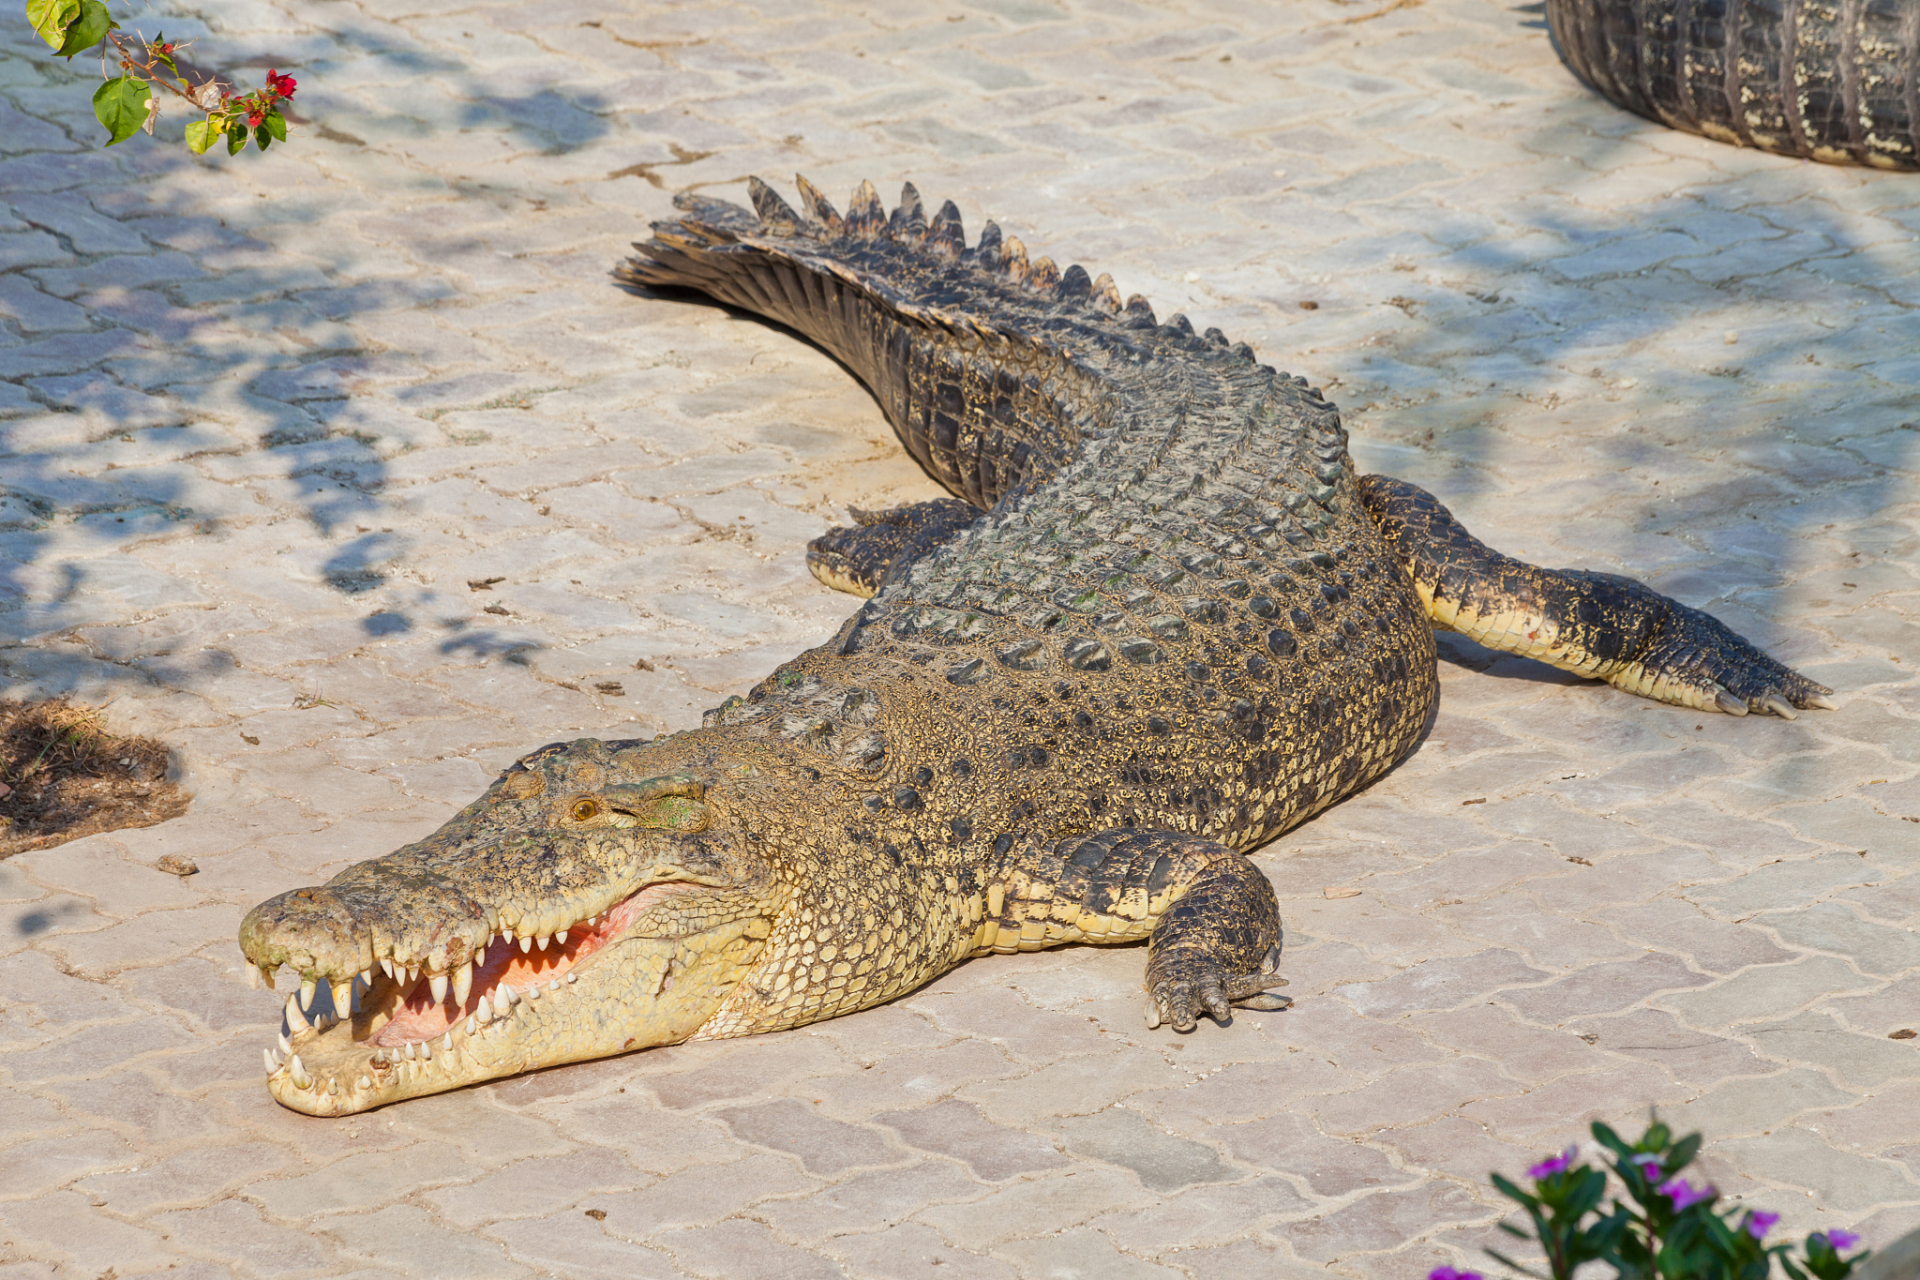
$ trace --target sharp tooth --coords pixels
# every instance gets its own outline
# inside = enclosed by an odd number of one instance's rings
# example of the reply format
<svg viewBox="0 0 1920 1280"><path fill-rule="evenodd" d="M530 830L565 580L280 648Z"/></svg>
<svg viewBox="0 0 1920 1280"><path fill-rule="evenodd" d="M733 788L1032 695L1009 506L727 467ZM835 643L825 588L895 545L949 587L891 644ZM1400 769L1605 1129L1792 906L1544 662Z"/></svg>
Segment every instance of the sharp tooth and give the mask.
<svg viewBox="0 0 1920 1280"><path fill-rule="evenodd" d="M390 980L395 979L395 968L391 958L386 957L382 957L379 961L380 968Z"/></svg>
<svg viewBox="0 0 1920 1280"><path fill-rule="evenodd" d="M451 1034L451 1028L444 1034L442 1046L443 1051L450 1051L453 1046Z"/></svg>
<svg viewBox="0 0 1920 1280"><path fill-rule="evenodd" d="M471 991L473 979L473 964L469 962L454 970L453 985L456 1005L463 1007L467 1002Z"/></svg>
<svg viewBox="0 0 1920 1280"><path fill-rule="evenodd" d="M275 991L275 973L278 966L270 967L262 966L260 969L261 981L266 991Z"/></svg>
<svg viewBox="0 0 1920 1280"><path fill-rule="evenodd" d="M535 1000L539 999L541 995L541 988L536 983L529 988L527 994L527 998Z"/></svg>
<svg viewBox="0 0 1920 1280"><path fill-rule="evenodd" d="M299 992L300 1005L303 1010L309 1008L313 1005L317 989L317 981L315 977L302 975Z"/></svg>
<svg viewBox="0 0 1920 1280"><path fill-rule="evenodd" d="M270 1077L279 1070L280 1065L271 1050L263 1048L263 1059L267 1073Z"/></svg>
<svg viewBox="0 0 1920 1280"><path fill-rule="evenodd" d="M328 1080L327 1092L329 1096L338 1096L340 1092L340 1087L336 1077L330 1076Z"/></svg>
<svg viewBox="0 0 1920 1280"><path fill-rule="evenodd" d="M491 1021L493 1017L493 1008L486 995L481 995L475 1009L475 1016L482 1023Z"/></svg>
<svg viewBox="0 0 1920 1280"><path fill-rule="evenodd" d="M310 1089L314 1083L307 1071L298 1054L291 1055L286 1064L290 1078L295 1085L303 1090Z"/></svg>
<svg viewBox="0 0 1920 1280"><path fill-rule="evenodd" d="M429 975L429 985L433 1000L436 1005L445 1002L449 984L448 974L440 973Z"/></svg>
<svg viewBox="0 0 1920 1280"><path fill-rule="evenodd" d="M546 950L551 938L547 935L541 935L536 938L536 945L540 951Z"/></svg>
<svg viewBox="0 0 1920 1280"><path fill-rule="evenodd" d="M334 981L330 984L334 1013L336 1017L344 1017L350 1015L352 1008L352 979Z"/></svg>
<svg viewBox="0 0 1920 1280"><path fill-rule="evenodd" d="M475 1033L477 1029L475 1020L471 1015L465 1020L464 1029L467 1035L471 1036Z"/></svg>
<svg viewBox="0 0 1920 1280"><path fill-rule="evenodd" d="M548 982L547 991L556 991L561 984L559 977Z"/></svg>
<svg viewBox="0 0 1920 1280"><path fill-rule="evenodd" d="M508 929L503 929L500 935L507 945L512 946L515 941L515 936L512 930Z"/></svg>
<svg viewBox="0 0 1920 1280"><path fill-rule="evenodd" d="M284 1032L280 1032L277 1039L281 1053L291 1053L291 1046L287 1034Z"/></svg>
<svg viewBox="0 0 1920 1280"><path fill-rule="evenodd" d="M519 938L518 943L519 948L523 954L531 952L533 941L531 936L522 934Z"/></svg>
<svg viewBox="0 0 1920 1280"><path fill-rule="evenodd" d="M261 984L260 970L249 960L244 960L243 967L246 982L250 989L258 989Z"/></svg>
<svg viewBox="0 0 1920 1280"><path fill-rule="evenodd" d="M516 1000L518 996L514 989L509 985L503 982L497 988L496 995L498 1007L503 1010L509 1008Z"/></svg>
<svg viewBox="0 0 1920 1280"><path fill-rule="evenodd" d="M564 946L568 939L568 931L562 930L554 935L555 940L560 944Z"/></svg>
<svg viewBox="0 0 1920 1280"><path fill-rule="evenodd" d="M308 1029L310 1025L302 1012L296 995L290 994L285 1009L285 1016L290 1032L296 1036Z"/></svg>
<svg viewBox="0 0 1920 1280"><path fill-rule="evenodd" d="M421 1042L418 1048L418 1056L421 1061L431 1061L432 1055L432 1048L430 1043L426 1042Z"/></svg>
<svg viewBox="0 0 1920 1280"><path fill-rule="evenodd" d="M576 982L576 975L570 971L565 975L564 980L567 984L571 985Z"/></svg>
<svg viewBox="0 0 1920 1280"><path fill-rule="evenodd" d="M372 1083L368 1076L363 1074L356 1083L358 1088L363 1090L372 1088Z"/></svg>
<svg viewBox="0 0 1920 1280"><path fill-rule="evenodd" d="M374 967L370 966L364 969L357 975L361 989L370 989L373 984Z"/></svg>

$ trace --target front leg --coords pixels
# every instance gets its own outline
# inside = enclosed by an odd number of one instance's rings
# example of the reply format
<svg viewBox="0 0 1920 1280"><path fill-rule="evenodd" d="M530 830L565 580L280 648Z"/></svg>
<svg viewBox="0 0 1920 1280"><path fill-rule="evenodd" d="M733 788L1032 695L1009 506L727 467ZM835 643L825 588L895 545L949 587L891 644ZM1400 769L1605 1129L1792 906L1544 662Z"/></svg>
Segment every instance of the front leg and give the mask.
<svg viewBox="0 0 1920 1280"><path fill-rule="evenodd" d="M1765 711L1793 720L1797 708L1832 708L1831 690L1781 664L1710 615L1682 604L1628 577L1591 571L1543 569L1503 555L1473 538L1432 495L1407 482L1372 474L1361 479L1362 501L1408 572L1436 627L1456 631L1490 648L1520 654L1658 701L1738 715Z"/></svg>
<svg viewBox="0 0 1920 1280"><path fill-rule="evenodd" d="M1202 1013L1226 1023L1233 1003L1260 1010L1282 1009L1291 1001L1265 992L1285 981L1275 976L1282 930L1277 902L1267 879L1247 858L1222 844L1166 831L1121 829L1010 848L987 897L986 915L975 938L974 954L1038 949L1070 942L1116 943L1149 939L1146 1019L1150 1028L1170 1021L1177 1031L1191 1031Z"/></svg>

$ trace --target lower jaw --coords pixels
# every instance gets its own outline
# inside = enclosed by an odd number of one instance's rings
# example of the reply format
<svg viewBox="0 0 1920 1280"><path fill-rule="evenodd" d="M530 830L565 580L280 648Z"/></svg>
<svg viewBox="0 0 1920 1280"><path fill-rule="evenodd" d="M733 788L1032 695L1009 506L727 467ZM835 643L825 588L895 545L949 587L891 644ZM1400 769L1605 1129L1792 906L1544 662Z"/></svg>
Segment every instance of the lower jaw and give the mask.
<svg viewBox="0 0 1920 1280"><path fill-rule="evenodd" d="M623 936L606 944L577 975L571 968L553 984L533 989L487 1021L459 1022L417 1045L413 1058L380 1044L377 1031L370 1039L354 1040L351 1021L304 1031L290 1040L291 1055L268 1071L268 1089L277 1102L305 1114L328 1117L360 1113L392 1103L525 1072L680 1042L694 1035L756 961L767 933L762 922L750 917L677 938Z"/></svg>
<svg viewBox="0 0 1920 1280"><path fill-rule="evenodd" d="M524 1003L536 1006L522 1015L520 1005L468 1033L463 1024L453 1026L405 1057L388 1050L376 1059L374 1045L353 1039L349 1022L294 1038L290 1056L268 1075L268 1088L275 1100L291 1109L314 1116L338 1116L367 1111L391 1103L501 1078L539 1067L568 1063L620 1052L621 1043L569 1045L541 1032L549 1018L539 1006L545 1005L559 1014L565 1004L578 1016L584 1003L567 984ZM565 1019L591 1024L591 1018Z"/></svg>

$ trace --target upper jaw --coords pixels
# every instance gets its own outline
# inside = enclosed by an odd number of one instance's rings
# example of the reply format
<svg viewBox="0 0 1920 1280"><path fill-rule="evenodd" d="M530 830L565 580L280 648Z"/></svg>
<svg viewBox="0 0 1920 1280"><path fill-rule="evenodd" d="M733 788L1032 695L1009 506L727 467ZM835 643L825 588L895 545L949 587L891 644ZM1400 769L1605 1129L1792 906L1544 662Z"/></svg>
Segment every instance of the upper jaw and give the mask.
<svg viewBox="0 0 1920 1280"><path fill-rule="evenodd" d="M272 987L279 964L294 968L301 990L286 1003L286 1028L276 1049L265 1050L270 1091L283 1104L315 1115L344 1114L513 1072L665 1041L692 1014L679 1006L640 1011L646 1026L614 1038L592 1005L620 997L621 988L671 973L682 936L752 915L752 893L741 897L720 865L686 866L673 848L628 832L603 831L538 843L522 839L462 845L443 834L350 868L326 884L278 895L248 913L239 935L249 982ZM687 895L739 900L741 910L684 910Z"/></svg>
<svg viewBox="0 0 1920 1280"><path fill-rule="evenodd" d="M542 939L501 933L469 959L466 990L455 991L442 975L423 976L399 966L376 968L369 985L352 978L350 994L338 1004L319 999L305 1012L299 997L289 996L278 1050L265 1050L269 1089L279 1102L315 1116L347 1114L528 1069L609 1054L635 1046L634 1026L606 1018L611 999L652 975L646 994L661 995L686 937L651 936L663 906L671 912L673 898L710 891L680 881L647 886L598 916ZM637 1022L699 1022L704 1010L639 1009Z"/></svg>

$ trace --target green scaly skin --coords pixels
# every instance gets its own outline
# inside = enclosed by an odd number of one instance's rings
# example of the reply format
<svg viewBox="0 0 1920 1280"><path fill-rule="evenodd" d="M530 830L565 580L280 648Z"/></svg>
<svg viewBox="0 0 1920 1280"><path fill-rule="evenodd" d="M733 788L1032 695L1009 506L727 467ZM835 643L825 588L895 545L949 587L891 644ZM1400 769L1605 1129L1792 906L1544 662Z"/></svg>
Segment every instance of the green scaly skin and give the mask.
<svg viewBox="0 0 1920 1280"><path fill-rule="evenodd" d="M529 755L432 837L256 907L239 933L251 976L292 968L304 988L288 1005L288 1042L268 1053L269 1089L290 1108L332 1116L535 1068L663 1044L780 1030L871 1006L916 988L969 956L1074 943L1148 940L1147 1022L1184 1031L1239 1004L1275 1009L1280 918L1271 885L1243 854L1380 776L1415 745L1435 706L1435 622L1517 648L1552 630L1549 658L1660 698L1787 713L1825 694L1715 623L1628 580L1523 567L1477 544L1417 488L1354 473L1337 413L1315 390L1255 362L1249 349L1119 297L1108 279L1034 260L992 226L969 248L951 203L929 219L911 187L891 217L864 183L844 217L802 180L805 217L754 183L758 214L695 196L619 274L633 286L693 288L795 327L836 355L872 387L907 447L955 499L870 517L815 542L811 563L825 582L872 598L833 636L691 730L650 742L559 743Z"/></svg>

